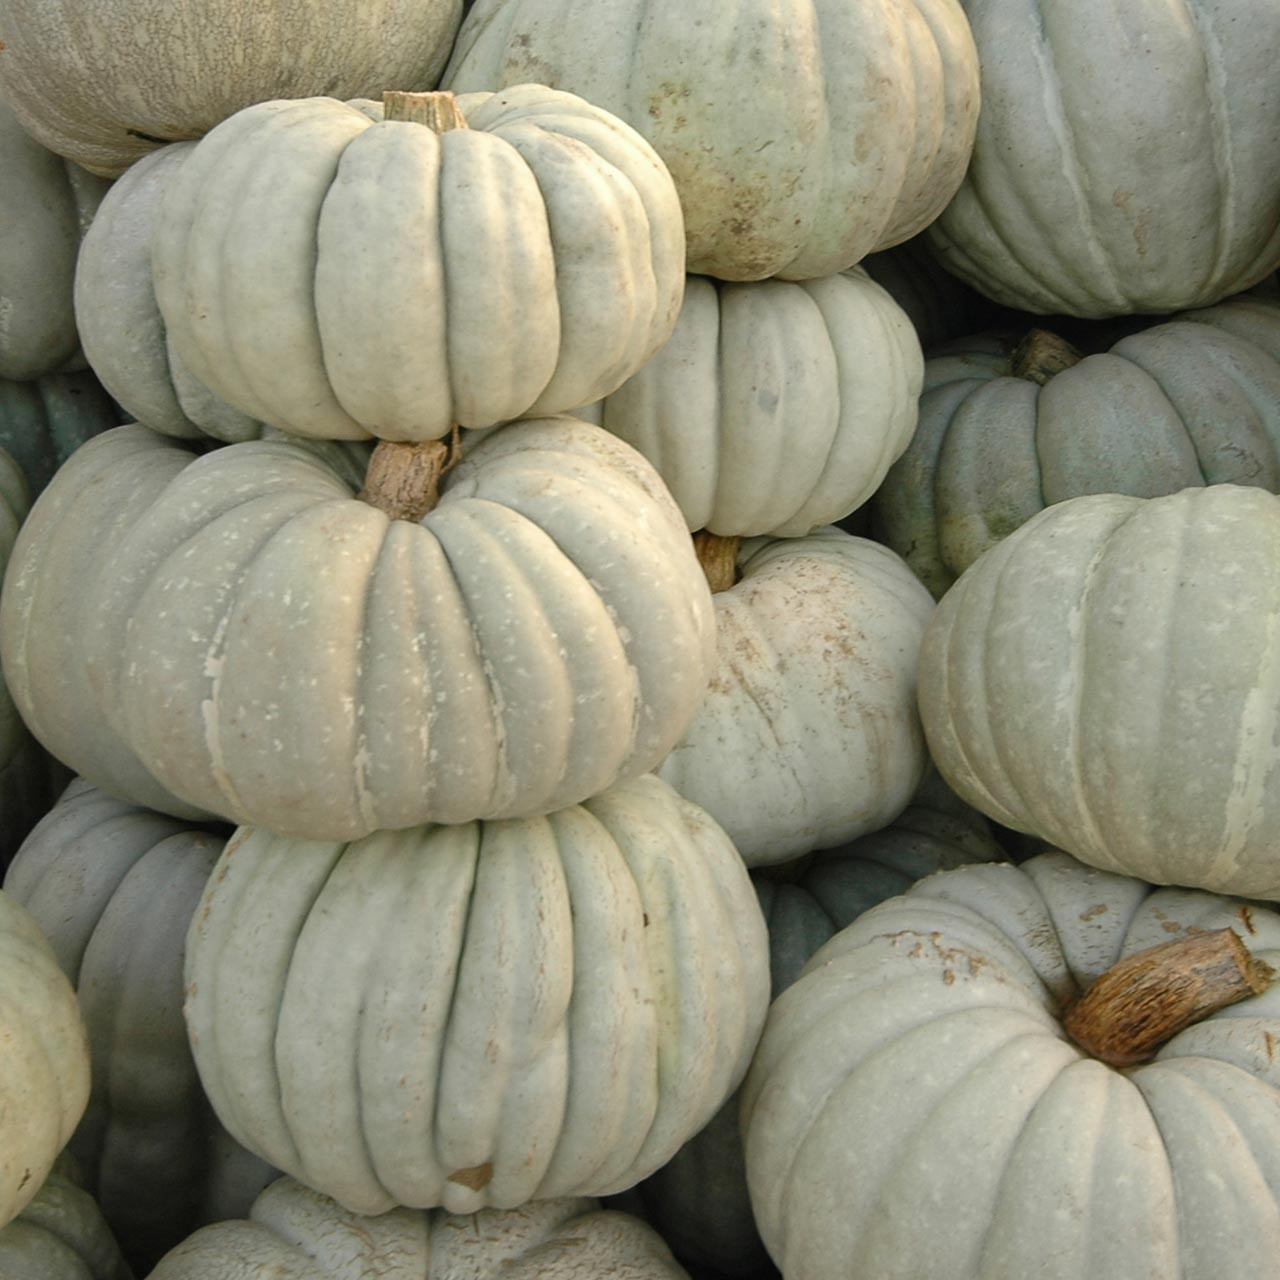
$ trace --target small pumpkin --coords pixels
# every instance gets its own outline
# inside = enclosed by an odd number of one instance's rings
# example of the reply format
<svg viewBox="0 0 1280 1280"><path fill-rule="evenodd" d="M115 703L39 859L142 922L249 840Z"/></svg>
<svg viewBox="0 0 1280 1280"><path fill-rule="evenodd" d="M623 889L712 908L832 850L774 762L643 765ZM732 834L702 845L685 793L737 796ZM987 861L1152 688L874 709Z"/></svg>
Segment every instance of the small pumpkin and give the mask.
<svg viewBox="0 0 1280 1280"><path fill-rule="evenodd" d="M683 218L671 177L651 147L628 125L580 98L532 84L468 96L388 94L389 107L319 98L263 102L228 119L170 168L152 239L154 288L169 343L198 382L244 414L297 435L418 441L443 438L457 425L476 428L569 410L608 394L645 363L673 331L684 287Z"/></svg>
<svg viewBox="0 0 1280 1280"><path fill-rule="evenodd" d="M775 1001L743 1092L742 1119L752 1202L763 1239L788 1280L833 1280L855 1274L902 1280L1005 1276L1124 1280L1175 1275L1193 1280L1268 1271L1280 1246L1280 1109L1274 1043L1280 1032L1280 990L1266 971L1280 959L1280 915L1235 899L1146 883L1088 868L1057 851L1017 866L979 865L940 873L862 915L815 954L798 980ZM1167 1039L1155 1046L1132 1034L1142 1026ZM1188 1006L1202 996L1201 1021Z"/></svg>
<svg viewBox="0 0 1280 1280"><path fill-rule="evenodd" d="M856 269L803 284L772 281L733 285L690 276L675 334L647 365L604 400L577 413L627 440L655 465L683 511L689 527L724 536L802 536L848 515L871 496L913 432L923 364L919 344L903 311L864 271Z"/></svg>
<svg viewBox="0 0 1280 1280"><path fill-rule="evenodd" d="M514 1210L482 1210L466 1216L396 1207L375 1218L362 1217L287 1177L264 1189L246 1219L204 1227L163 1259L149 1280L239 1280L251 1266L254 1274L290 1280L578 1280L590 1276L615 1276L633 1280L689 1280L659 1236L636 1217L601 1209L596 1200L584 1197L548 1199Z"/></svg>
<svg viewBox="0 0 1280 1280"><path fill-rule="evenodd" d="M720 827L651 774L545 817L378 832L355 843L304 841L243 827L225 848L192 923L187 946L187 1018L195 1059L207 1092L229 1133L274 1165L358 1213L382 1214L396 1204L466 1213L570 1195L601 1195L627 1188L658 1167L714 1114L745 1072L768 1001L767 938L745 867Z"/></svg>
<svg viewBox="0 0 1280 1280"><path fill-rule="evenodd" d="M920 708L932 759L959 796L1007 827L1034 834L1090 864L1149 880L1269 899L1280 899L1280 766L1272 743L1280 699L1276 683L1275 630L1280 611L1280 498L1259 488L1219 484L1148 499L1112 494L1077 497L1048 508L983 555L943 597L923 639L919 669Z"/></svg>
<svg viewBox="0 0 1280 1280"><path fill-rule="evenodd" d="M536 814L580 800L660 762L692 718L715 661L711 598L679 512L649 464L626 444L592 425L562 418L520 423L488 436L445 476L433 511L404 511L392 499L399 480L384 475L364 502L327 451L278 439L232 444L200 456L139 426L120 427L87 443L54 478L23 527L0 607L0 650L23 716L54 755L120 798L181 817L211 814L323 839L351 839L382 827ZM398 461L411 473L422 454L412 450Z"/></svg>
<svg viewBox="0 0 1280 1280"><path fill-rule="evenodd" d="M30 911L45 932L64 972L74 985L89 1035L92 1077L89 1105L68 1147L83 1171L83 1181L141 1273L198 1225L242 1214L277 1172L241 1148L222 1130L205 1099L191 1054L182 1010L185 937L192 915L230 830L202 829L120 802L77 779L24 842L5 875L4 890Z"/></svg>

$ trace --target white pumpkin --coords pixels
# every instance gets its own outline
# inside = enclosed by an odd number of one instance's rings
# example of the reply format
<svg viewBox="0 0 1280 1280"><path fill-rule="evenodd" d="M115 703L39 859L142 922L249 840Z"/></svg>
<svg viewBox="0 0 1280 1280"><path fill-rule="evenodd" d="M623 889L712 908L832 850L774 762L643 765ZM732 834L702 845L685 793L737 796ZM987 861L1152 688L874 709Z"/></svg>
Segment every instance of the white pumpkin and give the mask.
<svg viewBox="0 0 1280 1280"><path fill-rule="evenodd" d="M357 8L343 0L317 0L285 5L247 3L243 0L168 0L159 8L149 0L98 0L90 6L58 0L0 0L0 35L5 55L0 61L0 87L29 130L47 146L97 173L114 178L139 158L167 142L198 137L241 108L268 99L323 93L345 98L380 93L384 88L431 89L447 56L461 16L461 0L361 0Z"/></svg>
<svg viewBox="0 0 1280 1280"><path fill-rule="evenodd" d="M690 276L675 334L649 363L605 400L577 413L630 442L655 465L680 506L690 527L726 536L802 536L845 517L869 498L910 440L915 426L923 363L919 342L903 310L863 271L855 267L846 273L802 283L770 281L734 285Z"/></svg>
<svg viewBox="0 0 1280 1280"><path fill-rule="evenodd" d="M745 1073L769 997L766 931L745 868L724 833L708 816L649 775L542 818L378 832L355 843L301 841L243 827L227 845L192 923L187 949L187 1017L195 1059L208 1095L228 1131L265 1159L356 1212L380 1214L397 1204L463 1213L570 1195L619 1192L657 1168L714 1113Z"/></svg>
<svg viewBox="0 0 1280 1280"><path fill-rule="evenodd" d="M297 435L413 441L444 438L455 425L475 428L572 409L609 393L645 363L673 331L684 287L683 218L670 176L652 148L628 125L577 97L532 84L457 99L466 128L384 116L380 105L322 98L265 102L229 118L170 169L152 239L154 286L168 338L186 369L216 396L248 415ZM392 95L408 111L431 106Z"/></svg>
<svg viewBox="0 0 1280 1280"><path fill-rule="evenodd" d="M442 84L457 91L486 90L531 80L582 95L627 121L651 142L672 172L686 216L689 272L733 280L816 278L846 270L869 253L909 238L935 218L956 189L968 160L978 112L978 60L963 12L956 0L717 0L714 5L683 0L479 0L464 23Z"/></svg>
<svg viewBox="0 0 1280 1280"><path fill-rule="evenodd" d="M291 1179L284 1177L262 1192L245 1221L227 1222L202 1229L164 1258L149 1280L241 1280L249 1274L286 1280L586 1280L593 1277L617 1277L621 1280L688 1280L659 1236L636 1217L603 1210L590 1198L557 1198L510 1210L485 1210L466 1215L397 1208L372 1219L355 1214Z"/></svg>
<svg viewBox="0 0 1280 1280"><path fill-rule="evenodd" d="M657 765L692 719L715 662L711 598L678 510L649 464L627 445L590 424L563 418L517 424L488 436L445 479L439 505L420 520L394 518L356 497L346 477L312 446L276 440L229 445L200 457L138 425L110 431L86 444L55 477L24 526L0 607L0 650L22 715L53 753L110 794L179 816L210 813L288 833L340 840L423 822L529 815L568 805Z"/></svg>
<svg viewBox="0 0 1280 1280"><path fill-rule="evenodd" d="M884 827L906 807L926 768L926 753L916 705L916 661L933 600L896 554L877 544L828 526L805 538L747 540L736 551L737 582L714 592L719 666L693 722L656 772L681 793L709 811L730 835L749 866L780 862Z"/></svg>
<svg viewBox="0 0 1280 1280"><path fill-rule="evenodd" d="M773 1007L743 1092L742 1118L751 1198L761 1234L787 1280L842 1280L851 1275L906 1280L1036 1276L1038 1280L1208 1280L1270 1274L1280 1247L1280 1081L1280 985L1227 1006L1171 1036L1151 1060L1118 1069L1072 1041L1076 1004L1118 960L1163 942L1231 928L1261 962L1280 962L1280 916L1233 900L1090 870L1059 852L1017 866L981 865L940 873L866 913L825 945ZM1153 980L1146 1011L1161 1011L1172 999L1172 987Z"/></svg>

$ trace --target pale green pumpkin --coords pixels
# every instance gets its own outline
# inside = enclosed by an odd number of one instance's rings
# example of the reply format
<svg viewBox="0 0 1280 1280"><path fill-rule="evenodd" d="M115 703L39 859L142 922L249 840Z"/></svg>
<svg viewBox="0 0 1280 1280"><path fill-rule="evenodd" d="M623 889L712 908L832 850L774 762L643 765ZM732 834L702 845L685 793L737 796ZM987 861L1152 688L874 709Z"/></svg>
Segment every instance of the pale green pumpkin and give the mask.
<svg viewBox="0 0 1280 1280"><path fill-rule="evenodd" d="M121 422L118 408L90 371L54 374L24 382L0 380L0 447L20 465L32 497L38 496L56 470L85 440Z"/></svg>

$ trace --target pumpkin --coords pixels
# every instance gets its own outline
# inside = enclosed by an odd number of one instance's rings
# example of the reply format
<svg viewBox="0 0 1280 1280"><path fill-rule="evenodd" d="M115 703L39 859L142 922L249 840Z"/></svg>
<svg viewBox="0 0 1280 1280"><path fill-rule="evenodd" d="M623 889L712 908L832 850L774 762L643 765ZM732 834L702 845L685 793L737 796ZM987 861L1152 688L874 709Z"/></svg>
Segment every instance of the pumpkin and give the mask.
<svg viewBox="0 0 1280 1280"><path fill-rule="evenodd" d="M872 501L875 536L900 553L937 597L982 553L1047 505L1085 494L1113 492L1151 498L1195 485L1236 483L1280 491L1280 304L1242 297L1129 334L1103 352L1084 356L1046 331L1035 331L1018 345L991 337L965 340L927 360L918 430Z"/></svg>
<svg viewBox="0 0 1280 1280"><path fill-rule="evenodd" d="M661 761L692 718L714 664L714 617L707 587L677 508L648 463L626 444L590 425L566 418L521 423L490 435L445 477L438 506L419 521L356 499L348 479L315 449L276 439L229 445L199 457L139 426L120 427L87 443L56 476L23 528L0 608L0 649L22 715L54 754L112 795L178 816L209 813L291 834L348 840L382 827L536 814L573 803Z"/></svg>
<svg viewBox="0 0 1280 1280"><path fill-rule="evenodd" d="M798 980L775 1001L743 1092L742 1121L751 1198L763 1239L788 1280L823 1280L855 1274L902 1280L1008 1276L1126 1280L1168 1275L1194 1280L1268 1272L1280 1247L1280 1111L1274 1043L1280 1032L1280 993L1265 970L1280 957L1280 920L1274 912L1203 892L1163 888L1085 867L1058 851L1017 866L978 865L940 873L867 912L815 954ZM1152 1041L1132 1035L1136 1025L1152 1031Z"/></svg>
<svg viewBox="0 0 1280 1280"><path fill-rule="evenodd" d="M923 640L919 670L920 708L932 758L960 796L1003 825L1036 835L1093 865L1150 880L1268 899L1280 898L1280 770L1272 740L1278 705L1273 635L1280 612L1280 499L1260 488L1220 484L1149 499L1117 495L1083 496L1049 507L981 557L944 596Z"/></svg>
<svg viewBox="0 0 1280 1280"><path fill-rule="evenodd" d="M3 1069L0 1073L0 1228L9 1223L34 1199L84 1111L89 1093L89 1064L86 1034L72 987L60 969L49 944L31 915L9 895L0 891L0 1039L4 1045Z"/></svg>
<svg viewBox="0 0 1280 1280"><path fill-rule="evenodd" d="M480 0L466 17L442 84L457 91L486 90L531 80L582 95L625 120L651 141L673 175L685 213L689 272L732 280L817 278L845 270L869 253L907 239L937 216L959 184L971 147L978 107L977 62L971 36L957 0L889 0L853 5L844 0L722 0L714 6L644 0Z"/></svg>
<svg viewBox="0 0 1280 1280"><path fill-rule="evenodd" d="M99 174L115 178L133 162L164 143L198 137L241 108L267 99L325 93L345 98L380 92L388 79L411 89L431 89L445 60L460 19L460 0L362 0L357 9L339 0L311 0L303 5L258 5L235 0L168 0L161 10L147 0L112 0L89 7L57 0L0 0L0 88L26 127L42 144Z"/></svg>
<svg viewBox="0 0 1280 1280"><path fill-rule="evenodd" d="M578 413L631 443L654 464L680 505L689 527L725 536L801 536L844 517L869 498L914 431L922 365L919 344L902 309L859 268L829 278L796 284L776 280L734 285L690 276L675 333L653 360L606 399Z"/></svg>
<svg viewBox="0 0 1280 1280"><path fill-rule="evenodd" d="M681 793L710 812L729 834L749 866L776 863L843 842L886 825L905 808L924 773L926 756L916 705L915 670L920 643L933 606L928 594L896 555L877 544L828 526L803 539L706 540L704 547L715 581L718 667L695 718L656 772Z"/></svg>
<svg viewBox="0 0 1280 1280"><path fill-rule="evenodd" d="M751 876L768 928L773 997L791 985L815 951L865 910L908 889L919 877L978 861L1002 860L1005 856L982 816L961 803L931 771L905 811L887 827L843 845L782 866L758 868ZM658 1171L615 1201L620 1208L636 1202L684 1262L706 1266L724 1276L754 1276L769 1270L768 1256L756 1230L749 1199L738 1116L742 1093L737 1090L711 1120Z"/></svg>
<svg viewBox="0 0 1280 1280"><path fill-rule="evenodd" d="M1269 91L1280 52L1280 11L1270 2L1224 5L1208 0L1163 7L1136 0L1082 0L1067 7L1022 0L963 0L981 60L982 107L968 174L927 235L943 264L990 298L1024 311L1098 317L1134 313L1160 313L1211 304L1258 281L1280 263L1280 101Z"/></svg>
<svg viewBox="0 0 1280 1280"><path fill-rule="evenodd" d="M20 465L31 496L38 496L57 468L88 438L121 422L119 410L91 372L57 373L26 382L0 380L0 447Z"/></svg>
<svg viewBox="0 0 1280 1280"><path fill-rule="evenodd" d="M630 1280L688 1280L659 1236L637 1218L604 1210L591 1198L556 1198L505 1211L489 1209L466 1215L397 1208L373 1219L357 1215L293 1180L283 1177L262 1192L247 1219L204 1228L170 1253L153 1272L150 1280L238 1280L252 1266L255 1274L289 1280L580 1280L585 1277L617 1276Z"/></svg>
<svg viewBox="0 0 1280 1280"><path fill-rule="evenodd" d="M164 1253L199 1225L244 1213L275 1172L233 1142L218 1124L204 1096L191 1054L183 1015L185 934L209 874L231 831L203 830L116 800L77 779L25 841L6 874L3 888L30 912L47 936L62 968L75 987L91 1044L92 1083L88 1110L68 1145L85 1174L83 1181L142 1273Z"/></svg>
<svg viewBox="0 0 1280 1280"><path fill-rule="evenodd" d="M194 918L187 943L187 1018L195 1059L208 1095L228 1131L269 1162L357 1213L381 1214L396 1204L466 1213L570 1195L600 1195L627 1188L658 1167L714 1114L745 1072L768 1001L767 939L745 868L724 833L707 815L649 774L545 817L378 832L350 844L293 839L242 827L226 847Z"/></svg>
<svg viewBox="0 0 1280 1280"><path fill-rule="evenodd" d="M82 364L72 302L73 273L80 239L108 185L37 144L20 125L11 108L0 97L0 169L5 175L0 191L0 380L28 380Z"/></svg>
<svg viewBox="0 0 1280 1280"><path fill-rule="evenodd" d="M294 434L343 439L429 440L446 436L455 425L475 428L572 409L611 392L650 358L675 326L684 287L683 224L676 191L662 162L635 130L581 99L534 84L466 96L390 94L390 119L375 103L349 104L323 98L267 102L235 114L171 167L152 237L154 287L169 343L197 381L241 412Z"/></svg>
<svg viewBox="0 0 1280 1280"><path fill-rule="evenodd" d="M5 1227L0 1229L0 1273L8 1280L133 1280L133 1275L94 1199L84 1188L75 1163L64 1153L27 1207Z"/></svg>

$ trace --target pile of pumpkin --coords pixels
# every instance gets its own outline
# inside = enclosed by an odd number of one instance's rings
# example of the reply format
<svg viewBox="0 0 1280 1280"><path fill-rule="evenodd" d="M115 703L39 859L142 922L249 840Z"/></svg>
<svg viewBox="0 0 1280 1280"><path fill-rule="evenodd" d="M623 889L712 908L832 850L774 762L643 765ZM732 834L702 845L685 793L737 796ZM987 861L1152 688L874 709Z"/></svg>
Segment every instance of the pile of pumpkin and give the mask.
<svg viewBox="0 0 1280 1280"><path fill-rule="evenodd" d="M958 1280L1271 1276L1280 1241L1280 845L1280 296L1280 7L1271 0L714 0L305 0L0 0L0 660L0 1276L19 1280L482 1280L770 1276L794 1280Z"/></svg>

